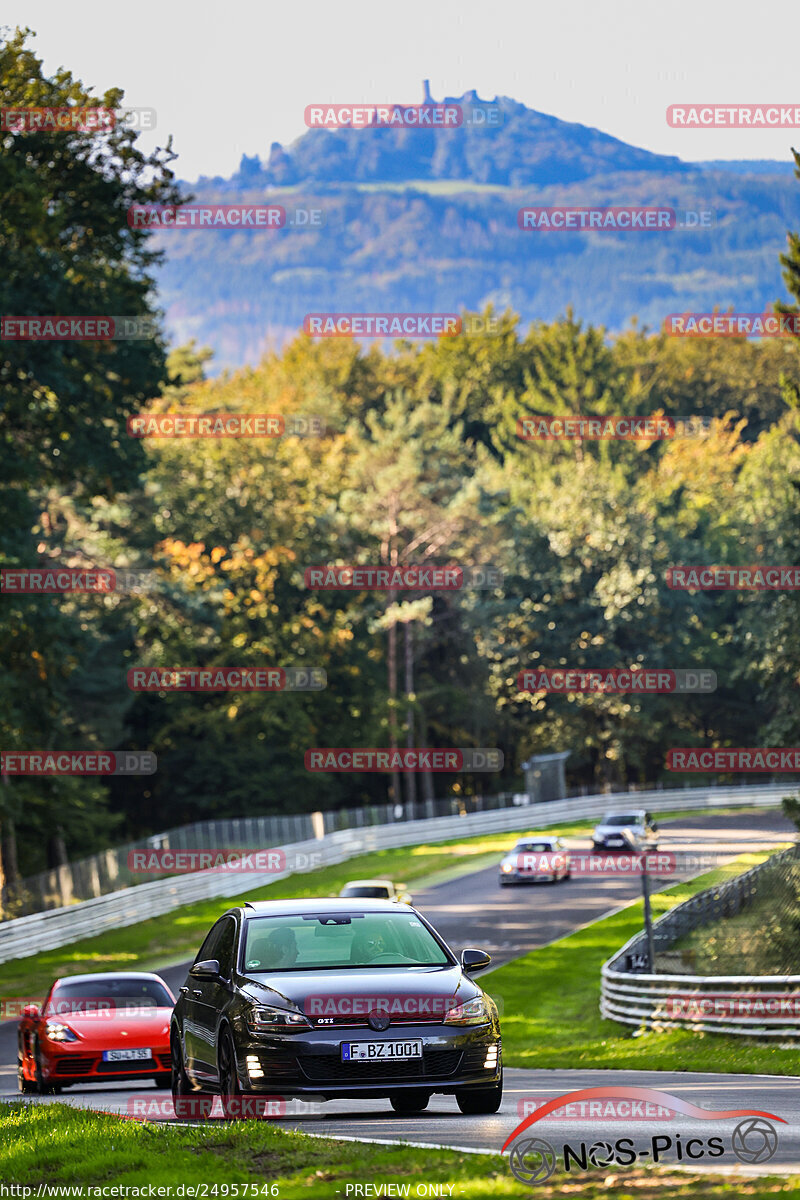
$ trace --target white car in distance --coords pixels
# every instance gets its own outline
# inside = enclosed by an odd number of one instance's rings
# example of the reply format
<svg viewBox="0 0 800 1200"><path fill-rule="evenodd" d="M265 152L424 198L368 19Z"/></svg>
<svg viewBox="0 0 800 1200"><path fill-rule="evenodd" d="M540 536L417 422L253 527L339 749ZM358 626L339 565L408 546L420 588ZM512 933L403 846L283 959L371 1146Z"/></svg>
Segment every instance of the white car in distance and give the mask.
<svg viewBox="0 0 800 1200"><path fill-rule="evenodd" d="M389 880L383 879L366 879L347 882L338 895L343 898L382 899L412 905L411 895L405 889L405 885L400 883L396 884Z"/></svg>

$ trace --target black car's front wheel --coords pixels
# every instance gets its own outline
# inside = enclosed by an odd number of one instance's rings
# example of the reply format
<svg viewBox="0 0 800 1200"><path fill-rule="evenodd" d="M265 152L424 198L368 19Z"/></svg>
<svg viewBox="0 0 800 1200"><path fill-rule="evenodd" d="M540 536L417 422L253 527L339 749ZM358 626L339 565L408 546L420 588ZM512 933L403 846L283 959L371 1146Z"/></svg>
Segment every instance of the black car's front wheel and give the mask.
<svg viewBox="0 0 800 1200"><path fill-rule="evenodd" d="M496 1084L486 1088L465 1088L455 1091L456 1101L461 1112L467 1115L492 1114L497 1112L501 1106L503 1090L502 1070L500 1079Z"/></svg>
<svg viewBox="0 0 800 1200"><path fill-rule="evenodd" d="M175 1113L177 1118L206 1118L210 1115L213 1105L213 1095L194 1091L184 1068L183 1057L179 1036L173 1031L170 1044L171 1052L171 1078L170 1082Z"/></svg>
<svg viewBox="0 0 800 1200"><path fill-rule="evenodd" d="M420 1089L411 1089L390 1094L390 1103L395 1112L402 1114L409 1114L423 1111L428 1106L430 1099L430 1094Z"/></svg>
<svg viewBox="0 0 800 1200"><path fill-rule="evenodd" d="M246 1097L241 1088L238 1076L234 1043L228 1028L221 1031L218 1047L218 1071L223 1112L228 1119L240 1119L247 1115L256 1115L254 1109L251 1113Z"/></svg>

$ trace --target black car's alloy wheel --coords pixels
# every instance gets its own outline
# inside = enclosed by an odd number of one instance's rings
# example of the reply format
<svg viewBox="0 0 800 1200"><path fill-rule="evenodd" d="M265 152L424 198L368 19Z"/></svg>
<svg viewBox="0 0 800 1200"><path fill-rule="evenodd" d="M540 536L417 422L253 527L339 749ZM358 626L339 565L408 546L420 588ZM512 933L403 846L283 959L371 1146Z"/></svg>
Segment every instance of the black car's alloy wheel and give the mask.
<svg viewBox="0 0 800 1200"><path fill-rule="evenodd" d="M210 1114L213 1104L213 1096L194 1090L184 1068L181 1046L178 1036L173 1032L170 1043L171 1053L171 1088L176 1118L207 1118Z"/></svg>
<svg viewBox="0 0 800 1200"><path fill-rule="evenodd" d="M468 1115L491 1114L496 1113L501 1106L503 1090L503 1078L501 1070L501 1076L498 1083L488 1088L465 1088L456 1091L456 1101L461 1112Z"/></svg>
<svg viewBox="0 0 800 1200"><path fill-rule="evenodd" d="M246 1116L259 1115L259 1111L263 1112L263 1101L245 1095L241 1088L238 1077L234 1044L230 1033L226 1028L220 1035L218 1051L218 1068L223 1114L230 1119L240 1119Z"/></svg>
<svg viewBox="0 0 800 1200"><path fill-rule="evenodd" d="M409 1114L422 1111L428 1106L430 1099L430 1094L420 1089L411 1089L390 1094L390 1103L395 1112L402 1114Z"/></svg>

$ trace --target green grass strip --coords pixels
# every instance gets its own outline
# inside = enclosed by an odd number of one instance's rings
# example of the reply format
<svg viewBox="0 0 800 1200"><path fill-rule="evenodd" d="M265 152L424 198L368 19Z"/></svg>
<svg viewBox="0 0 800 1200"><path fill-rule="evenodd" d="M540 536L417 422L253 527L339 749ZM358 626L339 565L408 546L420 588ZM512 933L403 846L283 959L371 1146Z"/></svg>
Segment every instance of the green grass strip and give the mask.
<svg viewBox="0 0 800 1200"><path fill-rule="evenodd" d="M406 1145L392 1146L312 1138L261 1122L183 1127L154 1126L57 1104L28 1106L0 1104L0 1180L30 1188L32 1197L40 1185L77 1189L60 1193L65 1196L101 1197L102 1192L89 1190L106 1187L154 1189L153 1194L168 1197L194 1196L202 1200L274 1196L284 1200L303 1200L381 1194L363 1187L394 1184L393 1193L413 1197L440 1195L464 1198L519 1196L528 1190L512 1176L505 1156L476 1154ZM765 1200L772 1196L800 1197L800 1177L727 1178L637 1167L621 1170L608 1168L555 1176L535 1189L541 1200L559 1200L567 1194L576 1200L601 1200L609 1195L640 1200ZM472 1122L467 1118L463 1127L454 1121L453 1141ZM385 1137L393 1137L393 1121L387 1118ZM56 1193L44 1193L43 1200L51 1200ZM351 1185L363 1185L359 1194ZM395 1190L408 1184L408 1192ZM128 1200L138 1194L129 1190Z"/></svg>

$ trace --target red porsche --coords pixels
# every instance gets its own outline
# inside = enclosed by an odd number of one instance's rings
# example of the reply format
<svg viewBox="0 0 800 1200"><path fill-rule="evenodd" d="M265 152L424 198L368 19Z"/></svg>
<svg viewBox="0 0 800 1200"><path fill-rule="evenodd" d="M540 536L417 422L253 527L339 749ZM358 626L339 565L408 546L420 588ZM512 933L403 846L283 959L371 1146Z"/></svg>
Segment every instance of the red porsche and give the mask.
<svg viewBox="0 0 800 1200"><path fill-rule="evenodd" d="M155 974L116 972L74 976L55 981L41 1009L32 1004L25 1005L18 1029L18 1087L22 1093L55 1093L72 1084L152 1079L160 1088L170 1086L169 1020L176 1000L162 979Z"/></svg>

